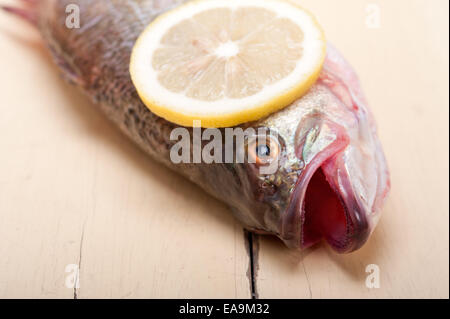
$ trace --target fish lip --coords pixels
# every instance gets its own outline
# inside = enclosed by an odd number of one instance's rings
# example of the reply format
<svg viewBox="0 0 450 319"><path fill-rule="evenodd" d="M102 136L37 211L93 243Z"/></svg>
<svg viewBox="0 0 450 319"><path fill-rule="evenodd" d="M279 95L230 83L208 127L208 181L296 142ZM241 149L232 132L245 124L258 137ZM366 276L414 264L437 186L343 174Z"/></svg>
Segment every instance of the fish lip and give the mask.
<svg viewBox="0 0 450 319"><path fill-rule="evenodd" d="M359 249L365 244L371 233L370 228L369 222L367 216L364 212L364 208L358 202L354 196L352 196L348 199L349 203L343 205L345 211L347 223L347 237L344 243L335 242L335 243L328 241L335 250L340 253L349 253L355 251Z"/></svg>
<svg viewBox="0 0 450 319"><path fill-rule="evenodd" d="M344 134L338 134L335 142L319 153L316 156L304 169L300 175L293 191L287 208L281 220L281 237L288 247L305 249L312 245L305 245L303 238L303 228L305 221L306 212L304 208L306 191L313 176L318 170L324 167L328 167L337 171L346 171L336 169L336 165L339 165L343 153L349 143L348 135ZM359 200L352 188L348 175L339 174L339 184L345 185L346 195L340 191L338 186L330 185L339 198L344 209L347 226L346 236L343 240L335 241L330 238L326 238L327 243L338 253L349 253L358 249L366 242L371 232L369 221L366 214L366 210Z"/></svg>

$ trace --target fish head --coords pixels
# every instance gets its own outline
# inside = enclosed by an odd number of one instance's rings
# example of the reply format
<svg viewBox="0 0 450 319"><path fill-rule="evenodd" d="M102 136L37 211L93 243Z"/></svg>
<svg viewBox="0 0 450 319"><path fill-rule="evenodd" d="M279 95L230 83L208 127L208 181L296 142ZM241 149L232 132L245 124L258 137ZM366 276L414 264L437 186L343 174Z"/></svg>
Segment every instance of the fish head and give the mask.
<svg viewBox="0 0 450 319"><path fill-rule="evenodd" d="M271 141L264 144L251 144L251 148L266 150L275 147L276 169L267 173L261 170L261 163L247 164L246 168L251 190L249 198L262 205L251 204L255 208L251 213L258 224L255 228L268 229L275 233L290 247L306 248L324 240L338 253L347 253L359 249L367 240L377 224L382 206L390 187L388 167L376 131L372 115L367 108L356 77L348 70L349 66L339 57L338 66L344 70L336 70L334 51L330 52L321 75L317 82L306 95L285 109L253 125L271 132ZM341 76L345 70L347 75Z"/></svg>

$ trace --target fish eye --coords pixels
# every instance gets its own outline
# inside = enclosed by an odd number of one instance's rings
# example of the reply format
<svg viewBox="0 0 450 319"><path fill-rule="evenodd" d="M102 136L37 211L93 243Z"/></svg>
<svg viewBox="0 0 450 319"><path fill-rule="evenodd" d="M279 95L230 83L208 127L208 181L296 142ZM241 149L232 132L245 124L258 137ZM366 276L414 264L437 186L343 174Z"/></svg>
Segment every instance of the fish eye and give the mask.
<svg viewBox="0 0 450 319"><path fill-rule="evenodd" d="M257 166L261 166L269 164L279 156L280 150L280 146L277 140L273 136L263 137L256 137L250 140L247 146L248 153L249 157L249 161L256 164Z"/></svg>
<svg viewBox="0 0 450 319"><path fill-rule="evenodd" d="M264 145L257 145L256 148L256 153L258 157L270 156L270 151L271 153L270 146L266 144L262 144Z"/></svg>

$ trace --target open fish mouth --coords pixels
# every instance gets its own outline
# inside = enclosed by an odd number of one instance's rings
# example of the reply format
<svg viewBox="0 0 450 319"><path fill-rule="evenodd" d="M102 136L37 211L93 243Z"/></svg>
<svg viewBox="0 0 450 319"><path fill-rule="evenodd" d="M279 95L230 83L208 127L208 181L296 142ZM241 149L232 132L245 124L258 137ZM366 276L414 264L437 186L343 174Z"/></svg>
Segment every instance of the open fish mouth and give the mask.
<svg viewBox="0 0 450 319"><path fill-rule="evenodd" d="M337 252L342 253L346 253L354 251L360 248L367 240L370 234L370 229L368 220L365 211L358 202L353 194L342 195L340 192L327 177L326 172L327 162L324 162L320 167L311 169L311 172L305 174L306 179L300 180L295 189L283 224L284 238L288 238L288 245L292 245L298 247L307 248L324 240ZM295 225L291 222L294 221L296 226L287 226L290 225Z"/></svg>
<svg viewBox="0 0 450 319"><path fill-rule="evenodd" d="M290 202L282 221L282 237L288 246L307 248L323 240L327 242L336 252L347 253L359 249L367 240L371 232L367 209L358 201L357 192L353 189L349 175L345 168L345 159L344 152L349 143L348 138L340 127L331 123L322 124L322 131L328 131L328 136L334 136L333 141L316 154L305 167L298 180L291 197Z"/></svg>
<svg viewBox="0 0 450 319"><path fill-rule="evenodd" d="M307 187L303 203L300 207L300 215L302 224L301 235L301 247L306 248L324 239L338 252L344 253L353 251L359 249L367 240L370 234L370 228L365 213L358 203L352 198L349 203L343 199L338 192L328 181L323 169L319 167L313 175Z"/></svg>

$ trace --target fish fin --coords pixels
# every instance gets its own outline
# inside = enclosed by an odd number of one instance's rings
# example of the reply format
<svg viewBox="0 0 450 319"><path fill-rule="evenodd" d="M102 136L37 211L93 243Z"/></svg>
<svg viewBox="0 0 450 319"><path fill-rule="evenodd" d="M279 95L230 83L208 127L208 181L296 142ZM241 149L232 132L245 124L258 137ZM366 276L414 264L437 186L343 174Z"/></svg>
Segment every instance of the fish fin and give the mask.
<svg viewBox="0 0 450 319"><path fill-rule="evenodd" d="M23 5L21 7L17 6L1 5L0 3L0 9L6 12L14 15L28 22L37 28L39 21L39 6L42 2L42 0L15 0L19 3L20 1ZM60 54L58 54L58 50L49 46L50 51L53 57L55 62L59 67L62 71L61 73L64 80L68 83L83 87L85 86L85 84L76 68L75 68Z"/></svg>

